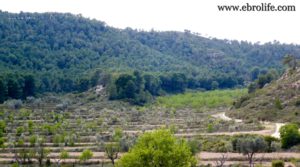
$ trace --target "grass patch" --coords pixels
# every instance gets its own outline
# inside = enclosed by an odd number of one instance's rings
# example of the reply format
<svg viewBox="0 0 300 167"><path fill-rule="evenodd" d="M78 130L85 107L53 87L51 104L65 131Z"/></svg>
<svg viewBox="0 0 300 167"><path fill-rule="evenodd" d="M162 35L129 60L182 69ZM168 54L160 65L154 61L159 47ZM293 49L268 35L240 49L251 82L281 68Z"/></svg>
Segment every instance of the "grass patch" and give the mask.
<svg viewBox="0 0 300 167"><path fill-rule="evenodd" d="M235 89L233 90L217 90L201 92L189 92L182 94L166 96L157 98L156 105L165 107L170 108L180 109L181 108L194 108L192 109L207 108L226 107L231 106L234 100L248 93L246 89Z"/></svg>

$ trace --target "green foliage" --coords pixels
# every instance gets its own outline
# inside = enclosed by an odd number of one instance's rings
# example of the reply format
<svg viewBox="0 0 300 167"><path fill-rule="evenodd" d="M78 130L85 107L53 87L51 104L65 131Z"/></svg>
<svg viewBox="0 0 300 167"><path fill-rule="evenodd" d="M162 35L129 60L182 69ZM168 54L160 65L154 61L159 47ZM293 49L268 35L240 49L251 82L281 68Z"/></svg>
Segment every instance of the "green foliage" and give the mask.
<svg viewBox="0 0 300 167"><path fill-rule="evenodd" d="M0 137L0 148L4 148L5 146L5 139L2 137Z"/></svg>
<svg viewBox="0 0 300 167"><path fill-rule="evenodd" d="M12 167L18 167L21 166L17 163L14 163L13 162Z"/></svg>
<svg viewBox="0 0 300 167"><path fill-rule="evenodd" d="M125 74L120 75L116 80L114 84L115 84L115 87L112 87L110 91L111 99L127 99L131 101L132 103L141 105L145 103L149 102L152 96L151 97L151 94L147 94L147 90L143 89L145 88L145 81L141 75L138 71L135 71L133 75ZM150 96L149 98L145 96Z"/></svg>
<svg viewBox="0 0 300 167"><path fill-rule="evenodd" d="M121 128L116 128L113 133L113 136L112 137L114 142L119 142L121 139L123 135L123 132Z"/></svg>
<svg viewBox="0 0 300 167"><path fill-rule="evenodd" d="M254 81L252 84L251 82L248 86L248 93L251 94L249 93L254 93L257 88L257 85Z"/></svg>
<svg viewBox="0 0 300 167"><path fill-rule="evenodd" d="M151 102L154 96L160 95L163 91L169 93L180 93L184 92L187 86L186 80L186 76L184 74L176 73L169 75L160 75L159 78L151 75L150 74L144 75L137 71L134 71L133 75L127 74L122 74L115 80L114 85L110 87L110 99L126 99L133 103L138 105L142 105L148 102Z"/></svg>
<svg viewBox="0 0 300 167"><path fill-rule="evenodd" d="M286 149L291 147L295 145L300 143L300 133L299 133L297 124L289 124L282 126L280 129L280 134L282 146L282 148L284 148Z"/></svg>
<svg viewBox="0 0 300 167"><path fill-rule="evenodd" d="M267 150L265 151L269 152L276 151L276 149L275 151L273 147L272 149L272 143L274 143L280 141L276 138L271 136L265 136L264 139L267 145Z"/></svg>
<svg viewBox="0 0 300 167"><path fill-rule="evenodd" d="M3 137L3 133L7 132L6 131L6 122L2 120L0 120L0 138Z"/></svg>
<svg viewBox="0 0 300 167"><path fill-rule="evenodd" d="M61 125L58 123L53 125L47 124L43 124L42 128L43 132L47 134L48 135L50 135L55 134L55 133L59 127Z"/></svg>
<svg viewBox="0 0 300 167"><path fill-rule="evenodd" d="M69 153L65 150L62 150L59 155L59 158L62 160L64 160L70 157Z"/></svg>
<svg viewBox="0 0 300 167"><path fill-rule="evenodd" d="M24 132L25 131L23 126L19 126L21 127L17 127L16 132L16 136L21 136L22 132L23 134Z"/></svg>
<svg viewBox="0 0 300 167"><path fill-rule="evenodd" d="M81 154L79 158L81 160L79 161L85 162L93 157L93 152L91 150L87 149L85 149Z"/></svg>
<svg viewBox="0 0 300 167"><path fill-rule="evenodd" d="M3 103L7 98L7 86L3 79L1 77L0 80L0 103Z"/></svg>
<svg viewBox="0 0 300 167"><path fill-rule="evenodd" d="M232 88L243 83L248 78L256 79L258 70L250 72L254 66L260 69L273 67L277 69L282 67L281 60L284 54L289 53L298 57L299 45L284 45L279 43L255 44L244 42L221 40L205 38L190 32L152 32L133 30L129 28L122 30L108 26L103 22L84 18L79 15L52 13L24 13L14 14L0 11L1 30L0 63L1 74L4 78L0 80L0 103L9 98L22 98L45 92L59 92L84 91L97 84L107 85L110 77L103 72L128 72L136 70L152 73L180 72L186 76L186 80L179 75L170 78L166 77L162 83L164 88L180 92L186 87L194 89L201 88L209 90L216 88L216 81L220 88ZM154 79L147 86L150 94L154 95L160 93L156 86L160 82ZM4 77L10 73L20 77Z"/></svg>
<svg viewBox="0 0 300 167"><path fill-rule="evenodd" d="M284 167L285 165L284 161L280 160L275 160L273 161L272 162L272 167Z"/></svg>
<svg viewBox="0 0 300 167"><path fill-rule="evenodd" d="M83 92L87 90L88 90L88 89L90 86L90 80L86 78L82 78L78 81L77 86L78 84L77 89L79 92Z"/></svg>
<svg viewBox="0 0 300 167"><path fill-rule="evenodd" d="M217 81L213 81L211 85L211 89L214 90L219 88L219 83Z"/></svg>
<svg viewBox="0 0 300 167"><path fill-rule="evenodd" d="M10 98L15 99L20 99L20 98L24 99L29 96L34 96L36 92L36 82L34 77L32 76L34 75L22 74L20 75L16 74L8 73L4 75L2 74L0 74L0 103L1 103Z"/></svg>
<svg viewBox="0 0 300 167"><path fill-rule="evenodd" d="M267 144L263 138L259 137L254 138L250 137L246 138L242 138L238 139L236 144L236 148L238 152L246 155L247 154L262 152L266 151L267 145Z"/></svg>
<svg viewBox="0 0 300 167"><path fill-rule="evenodd" d="M285 55L282 61L284 65L288 65L290 69L291 68L293 70L295 70L298 65L299 65L297 61L297 58L293 55Z"/></svg>
<svg viewBox="0 0 300 167"><path fill-rule="evenodd" d="M31 137L30 135L29 142L31 147L33 147L37 141L38 140L38 136L34 135L32 135Z"/></svg>
<svg viewBox="0 0 300 167"><path fill-rule="evenodd" d="M199 140L193 139L192 140L188 140L187 143L190 148L190 149L192 153L192 155L196 155L197 153L201 151L201 144Z"/></svg>
<svg viewBox="0 0 300 167"><path fill-rule="evenodd" d="M254 67L253 69L252 67L251 74L251 80L253 80L253 81L257 79L260 73L260 69L258 67Z"/></svg>
<svg viewBox="0 0 300 167"><path fill-rule="evenodd" d="M210 133L214 131L214 125L211 123L210 122L207 126L207 132Z"/></svg>
<svg viewBox="0 0 300 167"><path fill-rule="evenodd" d="M299 110L296 104L297 104L298 99L297 95L300 93L300 89L296 88L299 86L297 82L300 78L300 73L295 72L291 74L288 70L284 73L283 73L279 79L275 81L268 84L268 86L264 86L265 82L259 87L257 80L248 86L248 90L249 94L241 98L241 99L234 103L234 105L237 110L230 112L231 116L246 120L255 119L266 121L264 120L275 122L294 122L299 123L300 116L298 112ZM270 75L270 78L275 78L275 80L279 76L275 70L270 70L267 72L260 72L260 75ZM263 87L262 90L258 88ZM262 78L267 78L266 76Z"/></svg>
<svg viewBox="0 0 300 167"><path fill-rule="evenodd" d="M250 97L247 93L246 95L243 95L235 101L234 100L233 105L235 108L239 108L242 107L243 103L250 99Z"/></svg>
<svg viewBox="0 0 300 167"><path fill-rule="evenodd" d="M155 166L174 167L191 167L196 165L196 161L192 154L189 147L185 141L181 139L177 139L172 135L170 131L166 130L159 130L152 132L147 132L140 136L136 144L128 153L121 157L121 159L117 162L116 167L134 167L138 166L149 167Z"/></svg>
<svg viewBox="0 0 300 167"><path fill-rule="evenodd" d="M251 167L253 163L253 159L256 153L262 152L266 151L267 147L267 144L263 138L259 137L251 138L253 137L250 137L246 138L241 138L236 141L235 149L240 153L244 154L242 155L247 155L247 156L250 166Z"/></svg>
<svg viewBox="0 0 300 167"><path fill-rule="evenodd" d="M236 89L234 90L218 90L202 92L194 92L175 95L170 96L158 97L157 100L156 104L160 106L164 106L170 108L174 108L176 109L189 107L190 108L199 109L205 107L211 108L231 106L233 102L236 98L240 97L245 94L246 94L246 90L244 89Z"/></svg>
<svg viewBox="0 0 300 167"><path fill-rule="evenodd" d="M275 102L275 107L280 110L284 109L283 108L281 100L277 97L276 96L275 100L274 104Z"/></svg>
<svg viewBox="0 0 300 167"><path fill-rule="evenodd" d="M50 154L50 150L46 148L45 149L44 142L45 144L45 139L42 137L38 137L36 140L36 141L33 154L34 154L33 156L38 162L40 167L41 166L42 166L44 160L47 159L48 155Z"/></svg>
<svg viewBox="0 0 300 167"><path fill-rule="evenodd" d="M251 83L248 86L248 93L254 93L256 89L260 89L264 87L265 85L278 78L279 75L277 70L273 69L270 69L267 73L263 73L263 71L260 71L257 73L256 69L253 75L258 75L258 76L253 77L258 79L253 80L255 81Z"/></svg>
<svg viewBox="0 0 300 167"><path fill-rule="evenodd" d="M52 142L53 142L55 146L59 146L61 144L65 144L65 135L61 134L57 134L53 136Z"/></svg>
<svg viewBox="0 0 300 167"><path fill-rule="evenodd" d="M29 120L28 123L28 131L30 135L33 134L34 126L34 124L32 120Z"/></svg>
<svg viewBox="0 0 300 167"><path fill-rule="evenodd" d="M275 79L273 75L270 73L266 73L268 74L260 75L259 76L257 82L256 80L257 84L258 89L259 88L263 88L266 84L271 82L271 81Z"/></svg>
<svg viewBox="0 0 300 167"><path fill-rule="evenodd" d="M115 164L115 159L119 158L118 157L118 153L120 152L120 147L119 143L106 143L104 147L106 156L110 159L113 165Z"/></svg>

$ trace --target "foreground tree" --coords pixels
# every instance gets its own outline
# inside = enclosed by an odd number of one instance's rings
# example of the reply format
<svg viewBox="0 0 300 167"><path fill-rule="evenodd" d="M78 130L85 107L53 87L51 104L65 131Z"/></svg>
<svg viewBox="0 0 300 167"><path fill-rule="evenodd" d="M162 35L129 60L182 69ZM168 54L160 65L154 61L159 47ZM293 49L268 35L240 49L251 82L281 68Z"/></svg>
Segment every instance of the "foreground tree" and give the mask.
<svg viewBox="0 0 300 167"><path fill-rule="evenodd" d="M298 130L298 126L295 124L288 124L286 125L281 127L280 129L280 133L282 148L284 148L286 149L291 147L299 143L300 143L300 135Z"/></svg>
<svg viewBox="0 0 300 167"><path fill-rule="evenodd" d="M266 150L267 146L267 145L263 138L258 137L256 138L246 138L238 139L237 142L237 150L238 152L243 154L246 155L249 162L250 167L253 167L254 165L253 160L256 153L263 152Z"/></svg>
<svg viewBox="0 0 300 167"><path fill-rule="evenodd" d="M138 167L136 166L151 167L155 166L158 167L192 167L196 166L196 160L193 156L188 145L185 140L179 140L174 137L169 130L158 130L153 132L148 132L141 136L138 140L135 146L116 163L116 167Z"/></svg>

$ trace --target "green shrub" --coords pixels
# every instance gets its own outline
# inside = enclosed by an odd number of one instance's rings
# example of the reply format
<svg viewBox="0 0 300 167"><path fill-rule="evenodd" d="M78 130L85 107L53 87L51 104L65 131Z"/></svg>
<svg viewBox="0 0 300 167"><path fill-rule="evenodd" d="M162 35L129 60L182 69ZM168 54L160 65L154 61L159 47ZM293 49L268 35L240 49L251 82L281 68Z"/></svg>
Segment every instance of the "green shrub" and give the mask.
<svg viewBox="0 0 300 167"><path fill-rule="evenodd" d="M19 148L20 147L24 146L24 142L25 143L23 139L19 139L16 144Z"/></svg>
<svg viewBox="0 0 300 167"><path fill-rule="evenodd" d="M18 163L14 163L10 166L13 167L19 167L19 164Z"/></svg>
<svg viewBox="0 0 300 167"><path fill-rule="evenodd" d="M6 131L6 125L5 121L0 121L0 137L3 137L3 133L7 132Z"/></svg>
<svg viewBox="0 0 300 167"><path fill-rule="evenodd" d="M21 136L22 133L24 133L24 128L21 126L22 127L18 127L16 130L16 134L17 136Z"/></svg>
<svg viewBox="0 0 300 167"><path fill-rule="evenodd" d="M93 156L93 152L90 150L89 149L85 149L81 154L79 158L81 162L82 161L84 162L92 158Z"/></svg>
<svg viewBox="0 0 300 167"><path fill-rule="evenodd" d="M4 148L5 146L5 142L4 138L0 137L0 148Z"/></svg>
<svg viewBox="0 0 300 167"><path fill-rule="evenodd" d="M282 147L283 148L287 149L291 147L300 143L300 134L298 130L298 125L296 124L288 124L286 125L285 125L280 128L280 132Z"/></svg>
<svg viewBox="0 0 300 167"><path fill-rule="evenodd" d="M280 160L276 160L272 161L272 167L284 167L284 163L285 165L284 161Z"/></svg>
<svg viewBox="0 0 300 167"><path fill-rule="evenodd" d="M58 145L65 142L65 136L63 135L58 135L60 134L53 136L52 142L53 142L55 146L60 146Z"/></svg>
<svg viewBox="0 0 300 167"><path fill-rule="evenodd" d="M244 102L250 99L250 96L249 95L245 95L241 97L238 99L239 100L233 102L233 106L236 108L240 108L243 104Z"/></svg>
<svg viewBox="0 0 300 167"><path fill-rule="evenodd" d="M122 156L120 160L118 160L116 166L119 167L131 167L153 166L176 167L191 167L196 166L196 160L191 151L188 145L185 140L181 139L179 140L173 136L169 130L157 130L153 132L147 132L138 138L138 141L128 153Z"/></svg>
<svg viewBox="0 0 300 167"><path fill-rule="evenodd" d="M29 120L28 123L28 130L29 134L32 134L33 133L34 125L33 121L31 120Z"/></svg>
<svg viewBox="0 0 300 167"><path fill-rule="evenodd" d="M194 140L189 140L187 143L190 148L191 151L193 155L196 155L196 153L200 152L201 148L201 144L199 140L193 139Z"/></svg>
<svg viewBox="0 0 300 167"><path fill-rule="evenodd" d="M214 130L214 125L211 123L210 122L207 126L207 131L208 133L212 133Z"/></svg>
<svg viewBox="0 0 300 167"><path fill-rule="evenodd" d="M277 99L276 97L274 104L275 102L275 107L280 110L284 109L283 108L281 100L277 97Z"/></svg>
<svg viewBox="0 0 300 167"><path fill-rule="evenodd" d="M29 142L31 147L33 147L37 141L38 137L35 135L31 136L30 135Z"/></svg>

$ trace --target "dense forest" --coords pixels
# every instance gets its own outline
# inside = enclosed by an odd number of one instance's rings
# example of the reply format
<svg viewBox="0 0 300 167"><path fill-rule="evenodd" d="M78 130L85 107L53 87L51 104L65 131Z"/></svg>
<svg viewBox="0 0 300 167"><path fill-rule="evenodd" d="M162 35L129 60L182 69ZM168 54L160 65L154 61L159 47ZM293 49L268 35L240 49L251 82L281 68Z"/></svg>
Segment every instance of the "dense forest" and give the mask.
<svg viewBox="0 0 300 167"><path fill-rule="evenodd" d="M38 93L49 92L61 92L84 91L98 83L99 69L103 75L99 78L105 78L110 81L116 80L123 75L133 75L133 70L148 75L143 77L146 81L153 77L158 78L161 88L165 87L165 92L171 92L167 84L170 76L179 76L184 79L183 88L200 89L230 88L245 84L249 81L257 79L258 73L266 74L270 68L280 72L282 68L281 59L286 54L292 54L299 58L300 46L283 44L276 42L263 44L225 40L211 39L202 37L198 34L189 31L179 32L171 31L167 32L134 30L130 28L122 29L113 28L100 21L85 18L80 15L53 13L22 13L16 14L4 12L0 12L0 76L1 101L10 98L21 98ZM27 86L31 87L32 92L25 92ZM149 94L158 94L152 92L148 90ZM18 91L11 93L10 89ZM121 98L117 94L114 98ZM16 88L10 88L13 84Z"/></svg>

